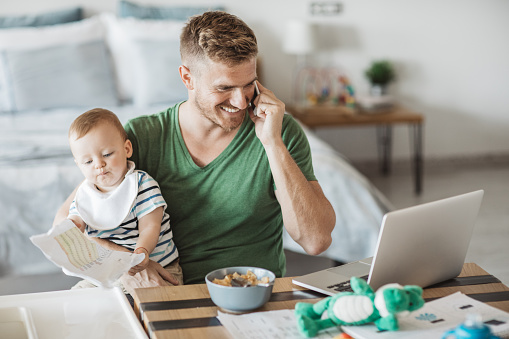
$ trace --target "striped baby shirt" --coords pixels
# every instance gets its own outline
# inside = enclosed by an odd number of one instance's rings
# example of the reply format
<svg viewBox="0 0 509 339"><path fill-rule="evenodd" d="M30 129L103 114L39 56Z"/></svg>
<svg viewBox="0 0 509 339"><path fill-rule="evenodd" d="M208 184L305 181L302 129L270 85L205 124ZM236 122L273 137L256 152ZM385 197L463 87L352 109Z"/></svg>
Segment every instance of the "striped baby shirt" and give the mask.
<svg viewBox="0 0 509 339"><path fill-rule="evenodd" d="M147 173L136 169L133 174L137 175L138 191L136 198L127 216L124 220L118 227L107 230L98 230L87 225L85 231L90 236L108 240L131 250L135 250L139 234L138 221L143 217L159 207L166 209L167 205L162 195L158 183ZM161 229L158 242L156 247L149 256L151 260L156 261L164 267L174 260L178 258L178 251L173 240L173 235L170 223L170 218L165 210L161 223ZM74 200L71 205L69 211L69 215L76 215L81 217L76 207L76 201Z"/></svg>

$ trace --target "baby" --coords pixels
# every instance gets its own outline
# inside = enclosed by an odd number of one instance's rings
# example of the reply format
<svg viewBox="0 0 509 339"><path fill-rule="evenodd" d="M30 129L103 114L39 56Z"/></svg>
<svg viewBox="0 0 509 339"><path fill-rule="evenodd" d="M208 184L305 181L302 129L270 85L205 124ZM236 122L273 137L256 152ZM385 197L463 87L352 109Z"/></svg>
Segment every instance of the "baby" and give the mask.
<svg viewBox="0 0 509 339"><path fill-rule="evenodd" d="M86 232L87 236L100 238L99 243L103 245L105 240L118 245L113 249L145 254L145 260L130 269L129 274L133 275L145 269L149 263L149 257L163 266L182 284L182 273L178 261L178 252L173 240L173 236L169 221L169 216L165 211L167 204L162 196L157 182L144 171L135 170L135 164L128 160L133 151L132 145L117 116L106 109L96 108L82 114L74 120L69 129L69 143L75 162L86 179L78 188L68 216L82 232ZM75 287L93 287L87 282L83 281Z"/></svg>

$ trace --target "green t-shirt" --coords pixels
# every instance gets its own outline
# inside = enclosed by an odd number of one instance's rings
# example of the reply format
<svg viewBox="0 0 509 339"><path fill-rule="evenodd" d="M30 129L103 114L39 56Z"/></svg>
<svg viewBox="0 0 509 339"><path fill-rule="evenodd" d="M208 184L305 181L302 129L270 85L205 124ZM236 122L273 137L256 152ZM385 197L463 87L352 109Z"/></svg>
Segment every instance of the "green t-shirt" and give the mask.
<svg viewBox="0 0 509 339"><path fill-rule="evenodd" d="M255 134L254 124L247 114L234 139L218 157L204 167L197 166L193 161L183 140L178 120L179 103L165 111L153 115L137 117L129 121L125 127L133 146L134 152L132 158L137 168L148 172L159 184L163 195L168 205L167 209L173 234L180 256L180 264L183 270L185 283L203 283L206 274L215 269L233 266L253 266L269 269L279 277L285 275L286 267L282 238L283 224L281 209L274 192L275 187L265 150ZM302 129L291 116L285 115L283 121L283 139L292 156L308 180L316 180L313 172L309 144Z"/></svg>

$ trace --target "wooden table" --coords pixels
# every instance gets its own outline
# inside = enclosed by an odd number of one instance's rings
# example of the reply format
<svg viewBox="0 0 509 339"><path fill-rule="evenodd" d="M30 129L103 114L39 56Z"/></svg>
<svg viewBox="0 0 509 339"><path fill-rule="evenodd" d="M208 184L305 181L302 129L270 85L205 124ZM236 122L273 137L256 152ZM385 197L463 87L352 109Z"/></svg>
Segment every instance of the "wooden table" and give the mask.
<svg viewBox="0 0 509 339"><path fill-rule="evenodd" d="M423 166L423 134L422 132L424 119L423 115L411 111L405 108L398 106L375 113L370 113L359 110L355 110L341 106L333 106L318 105L305 107L293 106L287 106L286 110L308 127L312 128L335 127L368 126L375 126L377 130L378 148L378 153L381 171L385 174L390 173L390 164L392 148L392 126L398 124L407 124L411 129L411 138L413 145L415 191L418 195L422 190Z"/></svg>
<svg viewBox="0 0 509 339"><path fill-rule="evenodd" d="M137 289L134 294L135 309L150 337L159 339L168 338L228 338L229 334L216 318L218 309L212 302L205 284ZM424 299L428 301L460 291L473 298L503 310L509 312L509 288L503 284L499 280L482 269L478 265L471 263L466 263L459 277L431 287L424 290ZM315 302L325 297L324 295L302 288L291 283L291 278L278 278L275 282L272 297L266 305L255 311L264 311L286 309L293 309L298 301Z"/></svg>

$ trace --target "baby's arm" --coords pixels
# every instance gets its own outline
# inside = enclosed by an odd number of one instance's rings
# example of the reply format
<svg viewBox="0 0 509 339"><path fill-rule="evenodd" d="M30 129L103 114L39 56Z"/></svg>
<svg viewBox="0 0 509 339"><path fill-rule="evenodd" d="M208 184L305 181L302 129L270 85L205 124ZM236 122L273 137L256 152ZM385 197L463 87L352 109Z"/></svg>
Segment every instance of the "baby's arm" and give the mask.
<svg viewBox="0 0 509 339"><path fill-rule="evenodd" d="M82 232L86 231L85 230L86 225L84 221L77 215L69 215L67 218L71 220L80 230Z"/></svg>
<svg viewBox="0 0 509 339"><path fill-rule="evenodd" d="M88 238L96 242L101 246L107 249L112 250L118 251L131 252L130 250L120 245L118 245L108 240L95 237L90 237ZM85 233L85 231L86 223L77 215L69 215L67 218L71 220L80 230L81 232Z"/></svg>
<svg viewBox="0 0 509 339"><path fill-rule="evenodd" d="M133 275L143 270L148 266L149 260L149 256L153 251L157 245L161 229L161 223L164 211L162 206L156 209L139 219L138 229L139 227L139 236L134 253L145 253L145 259L139 264L130 269L129 274Z"/></svg>

